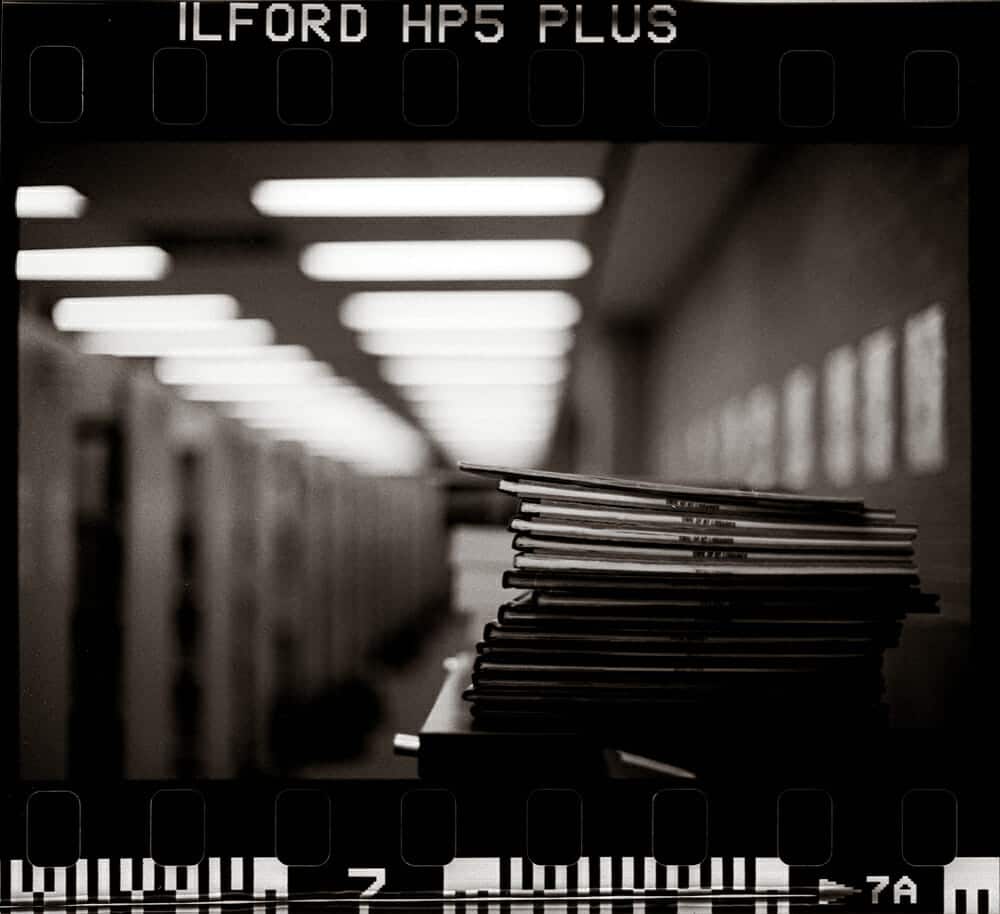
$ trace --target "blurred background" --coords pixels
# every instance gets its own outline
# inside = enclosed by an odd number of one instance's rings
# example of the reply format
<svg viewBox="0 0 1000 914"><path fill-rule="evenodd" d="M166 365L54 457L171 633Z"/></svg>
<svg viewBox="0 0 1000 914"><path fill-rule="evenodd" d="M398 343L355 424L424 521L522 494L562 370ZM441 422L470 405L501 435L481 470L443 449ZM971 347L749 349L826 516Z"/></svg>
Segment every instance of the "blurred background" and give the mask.
<svg viewBox="0 0 1000 914"><path fill-rule="evenodd" d="M392 734L418 731L441 685L445 658L472 645L507 594L499 584L511 556L506 497L454 469L458 460L857 496L919 524L918 558L924 589L941 594L941 616L910 618L887 660L888 700L896 727L944 727L965 712L969 619L968 153L962 147L450 142L444 143L256 143L58 144L34 149L18 171L19 565L20 765L24 777L409 776L416 761L392 753Z"/></svg>

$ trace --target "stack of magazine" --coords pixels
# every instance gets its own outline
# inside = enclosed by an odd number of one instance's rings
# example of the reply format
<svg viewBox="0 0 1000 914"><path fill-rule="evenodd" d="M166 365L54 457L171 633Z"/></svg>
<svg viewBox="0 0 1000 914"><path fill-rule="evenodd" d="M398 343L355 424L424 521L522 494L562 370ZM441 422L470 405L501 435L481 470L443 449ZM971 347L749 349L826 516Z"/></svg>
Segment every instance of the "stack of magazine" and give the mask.
<svg viewBox="0 0 1000 914"><path fill-rule="evenodd" d="M672 725L793 728L799 723L881 726L885 721L883 651L897 644L905 614L936 611L937 597L921 592L914 557L915 526L898 523L893 510L870 508L857 499L669 485L620 479L462 464L465 471L498 478L500 490L519 500L510 524L514 546L513 570L504 573L504 586L519 593L502 606L478 643L470 687L464 693L478 725L583 729Z"/></svg>

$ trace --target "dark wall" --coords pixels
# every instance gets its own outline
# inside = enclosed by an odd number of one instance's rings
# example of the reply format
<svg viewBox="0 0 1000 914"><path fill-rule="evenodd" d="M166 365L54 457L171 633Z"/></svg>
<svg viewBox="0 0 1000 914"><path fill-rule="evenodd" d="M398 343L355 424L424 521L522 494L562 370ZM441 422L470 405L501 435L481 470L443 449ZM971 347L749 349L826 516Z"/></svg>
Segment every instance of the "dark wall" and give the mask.
<svg viewBox="0 0 1000 914"><path fill-rule="evenodd" d="M919 523L918 557L925 589L941 593L941 617L908 620L900 648L889 653L887 667L894 722L905 725L945 723L959 715L969 616L970 450L967 213L968 158L964 148L825 146L781 150L766 158L745 202L712 239L697 264L661 306L650 348L645 472L661 478L784 487L822 493L861 494L872 504L897 507L900 519Z"/></svg>

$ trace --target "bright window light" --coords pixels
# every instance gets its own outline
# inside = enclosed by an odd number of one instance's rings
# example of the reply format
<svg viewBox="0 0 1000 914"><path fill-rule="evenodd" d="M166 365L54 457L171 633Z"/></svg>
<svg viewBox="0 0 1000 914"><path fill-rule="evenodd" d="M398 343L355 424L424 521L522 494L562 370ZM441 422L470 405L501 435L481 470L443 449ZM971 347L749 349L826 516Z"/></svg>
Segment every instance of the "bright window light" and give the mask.
<svg viewBox="0 0 1000 914"><path fill-rule="evenodd" d="M552 358L566 355L573 346L573 333L565 331L500 331L488 333L469 331L380 331L361 335L358 344L361 350L374 356L496 357L500 356Z"/></svg>
<svg viewBox="0 0 1000 914"><path fill-rule="evenodd" d="M300 258L300 269L311 279L337 281L454 281L477 280L564 280L577 278L588 272L592 259L587 248L576 240L511 240L386 241L368 242L327 242L307 245Z"/></svg>
<svg viewBox="0 0 1000 914"><path fill-rule="evenodd" d="M557 384L565 378L568 368L565 360L518 360L502 359L484 360L448 359L394 359L381 361L380 371L386 381L397 386L443 384L494 385Z"/></svg>
<svg viewBox="0 0 1000 914"><path fill-rule="evenodd" d="M323 363L315 361L284 360L278 361L267 360L166 358L158 361L155 368L155 374L162 383L173 385L229 385L298 384L327 376L331 370Z"/></svg>
<svg viewBox="0 0 1000 914"><path fill-rule="evenodd" d="M86 209L87 198L69 185L36 185L19 187L16 192L15 207L17 217L23 219L41 219L80 218Z"/></svg>
<svg viewBox="0 0 1000 914"><path fill-rule="evenodd" d="M57 281L127 281L160 280L168 273L171 263L169 255L157 246L119 246L111 247L36 249L18 251L16 259L16 275L18 280Z"/></svg>
<svg viewBox="0 0 1000 914"><path fill-rule="evenodd" d="M54 306L52 316L54 325L60 330L84 332L153 326L162 329L180 329L213 325L236 318L239 314L239 305L234 297L222 294L182 294L172 295L90 297L76 297L60 299Z"/></svg>
<svg viewBox="0 0 1000 914"><path fill-rule="evenodd" d="M129 357L162 357L186 355L210 355L221 350L240 349L246 350L269 346L274 338L274 327L266 320L244 319L219 322L202 326L193 325L183 328L166 327L154 329L144 326L131 329L85 333L79 338L78 345L83 352Z"/></svg>
<svg viewBox="0 0 1000 914"><path fill-rule="evenodd" d="M581 309L577 299L566 292L555 290L514 291L360 292L349 295L343 302L340 309L341 322L350 329L358 331L452 331L515 330L558 331L570 328L580 320Z"/></svg>
<svg viewBox="0 0 1000 914"><path fill-rule="evenodd" d="M435 177L431 178L359 178L266 180L255 185L251 192L251 202L264 215L290 217L442 217L465 216L561 216L586 215L597 211L603 203L604 193L599 183L587 177Z"/></svg>

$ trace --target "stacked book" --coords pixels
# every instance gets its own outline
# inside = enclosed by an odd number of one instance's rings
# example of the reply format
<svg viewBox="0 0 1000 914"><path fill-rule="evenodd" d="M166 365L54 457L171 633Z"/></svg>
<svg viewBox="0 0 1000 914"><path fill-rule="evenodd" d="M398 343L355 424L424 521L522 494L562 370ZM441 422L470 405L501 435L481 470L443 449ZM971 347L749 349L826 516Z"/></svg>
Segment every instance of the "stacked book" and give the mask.
<svg viewBox="0 0 1000 914"><path fill-rule="evenodd" d="M809 721L821 727L879 725L884 721L882 662L884 650L897 644L905 614L936 611L937 597L921 592L914 557L915 526L897 523L894 510L868 508L861 500L669 485L619 479L462 464L464 471L498 478L500 490L519 500L510 525L514 547L513 570L504 573L504 586L518 592L485 627L465 695L478 726L585 730L688 725L786 729Z"/></svg>

